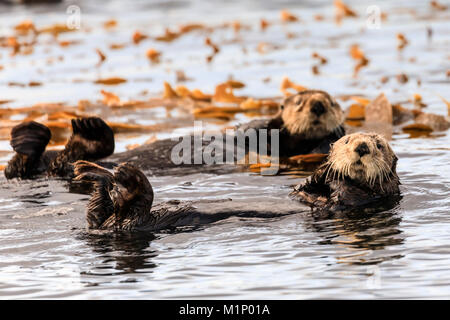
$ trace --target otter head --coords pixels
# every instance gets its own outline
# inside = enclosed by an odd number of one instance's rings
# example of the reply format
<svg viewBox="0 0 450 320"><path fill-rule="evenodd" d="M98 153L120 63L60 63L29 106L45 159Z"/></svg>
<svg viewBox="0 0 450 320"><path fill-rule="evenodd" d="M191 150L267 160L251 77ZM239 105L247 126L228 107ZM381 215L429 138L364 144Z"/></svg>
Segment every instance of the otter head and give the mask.
<svg viewBox="0 0 450 320"><path fill-rule="evenodd" d="M153 201L153 190L151 185L146 176L138 169L132 165L128 163L122 163L117 167L115 169L114 178L119 187L115 190L118 190L121 198L127 201L141 197L148 201L151 205Z"/></svg>
<svg viewBox="0 0 450 320"><path fill-rule="evenodd" d="M319 139L327 136L344 122L344 114L338 103L326 92L318 90L307 90L286 98L282 106L281 115L285 128L292 134L299 135L306 139Z"/></svg>
<svg viewBox="0 0 450 320"><path fill-rule="evenodd" d="M328 175L338 179L347 177L361 184L372 186L379 183L381 188L383 188L383 183L389 182L394 178L398 180L396 169L397 158L387 141L380 135L373 133L355 133L344 136L334 143L330 152L327 163L330 169Z"/></svg>

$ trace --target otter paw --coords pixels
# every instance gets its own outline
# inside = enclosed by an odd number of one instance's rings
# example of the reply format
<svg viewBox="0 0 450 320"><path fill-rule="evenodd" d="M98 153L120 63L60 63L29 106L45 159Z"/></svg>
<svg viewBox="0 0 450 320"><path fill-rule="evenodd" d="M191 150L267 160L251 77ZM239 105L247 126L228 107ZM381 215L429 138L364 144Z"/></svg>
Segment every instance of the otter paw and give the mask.
<svg viewBox="0 0 450 320"><path fill-rule="evenodd" d="M88 117L90 118L72 119L72 127L74 140L80 143L76 148L81 148L84 150L74 150L73 152L81 154L85 154L85 156L78 157L75 159L87 158L84 160L97 160L111 155L114 151L115 145L114 138L114 134L111 128L101 119L97 117Z"/></svg>
<svg viewBox="0 0 450 320"><path fill-rule="evenodd" d="M87 161L81 160L74 162L74 174L76 177L75 179L81 180L78 177L84 174L91 173L97 174L100 175L112 176L112 174L108 171L102 167L94 163Z"/></svg>
<svg viewBox="0 0 450 320"><path fill-rule="evenodd" d="M140 170L130 164L126 163L121 163L115 170L114 176L115 180L125 187L126 189L130 191L134 190L139 191L140 187L142 187L144 180L148 182L147 178L144 176Z"/></svg>
<svg viewBox="0 0 450 320"><path fill-rule="evenodd" d="M30 122L24 122L14 127L11 132L11 139L10 143L15 152L32 157L40 156L44 151L51 138L51 133L48 127L42 124L32 121Z"/></svg>
<svg viewBox="0 0 450 320"><path fill-rule="evenodd" d="M72 128L74 134L78 134L87 139L92 140L98 140L104 135L108 135L112 133L112 129L100 118L96 117L87 117L89 118L72 119Z"/></svg>

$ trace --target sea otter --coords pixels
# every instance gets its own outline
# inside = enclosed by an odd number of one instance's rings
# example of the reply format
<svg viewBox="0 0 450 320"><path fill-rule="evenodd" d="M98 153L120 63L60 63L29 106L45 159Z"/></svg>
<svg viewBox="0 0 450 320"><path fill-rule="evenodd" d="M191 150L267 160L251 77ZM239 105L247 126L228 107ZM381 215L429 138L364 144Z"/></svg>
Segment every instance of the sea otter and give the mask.
<svg viewBox="0 0 450 320"><path fill-rule="evenodd" d="M201 171L205 172L228 173L238 170L234 165L206 165L195 162L194 155L202 154L210 142L202 140L197 146L193 141L195 136L186 136L192 141L189 145L192 162L180 164L174 163L172 151L179 141L168 139L162 140L128 151L113 155L114 147L114 136L112 131L104 121L99 118L72 119L73 134L63 151L59 152L51 151L43 152L51 137L50 130L43 125L35 122L25 122L13 128L11 144L17 153L9 163L5 171L6 178L30 178L44 172L54 176L73 177L73 162L79 160L95 161L104 158L103 165L112 168L116 163L128 162L143 170L147 170L155 174L171 174L178 175ZM268 133L273 129L279 129L279 156L283 157L301 154L314 153L329 153L330 145L346 133L343 127L344 115L339 105L327 92L316 90L308 90L286 98L279 114L270 120L257 120L239 127L239 130L256 129L268 129ZM221 148L228 148L225 134ZM271 139L269 135L267 151L271 150ZM237 155L233 155L235 162L239 161Z"/></svg>
<svg viewBox="0 0 450 320"><path fill-rule="evenodd" d="M343 137L334 143L326 162L318 168L306 182L295 187L294 191L290 194L292 198L307 204L314 209L335 212L387 207L396 202L401 194L399 188L400 182L396 170L397 158L386 140L380 135L373 133L354 133Z"/></svg>
<svg viewBox="0 0 450 320"><path fill-rule="evenodd" d="M344 114L338 103L326 92L318 90L306 90L285 99L278 114L271 119L257 120L236 127L235 136L230 136L237 148L232 150L234 163L241 161L238 150L245 148L244 153L250 151L249 143L250 139L246 137L245 144L240 146L238 136L250 129L256 130L263 129L267 130L267 146L266 151L269 156L273 149L270 133L271 129L277 129L279 133L279 150L278 155L282 158L301 154L318 153L327 154L330 149L330 144L346 134L343 126ZM180 137L181 141L188 139L190 148L188 157L191 161L180 165L172 162L172 149L181 142L179 140L165 139L124 152L116 154L106 159L115 163L130 162L139 168L158 175L165 174L180 175L198 172L207 172L224 174L239 170L238 166L231 165L225 159L225 154L229 152L227 142L229 138L225 135L222 140L213 141L223 151L223 164L213 165L196 164L193 158L196 153L201 155L210 142L202 139L200 144L195 145L193 136ZM260 141L257 141L255 151L260 152Z"/></svg>
<svg viewBox="0 0 450 320"><path fill-rule="evenodd" d="M87 206L86 218L88 229L93 230L120 231L155 231L182 226L195 226L211 223L234 216L243 217L271 218L298 213L298 205L294 203L286 203L281 207L274 207L272 200L261 199L256 203L249 204L248 199L231 199L227 198L217 199L197 199L189 201L172 200L153 204L154 196L153 189L145 174L130 163L123 163L117 166L113 172L92 162L84 161L78 161L74 163L75 177L71 182L79 185L84 194L92 194Z"/></svg>
<svg viewBox="0 0 450 320"><path fill-rule="evenodd" d="M73 173L73 168L72 163L78 160L84 160L95 161L107 157L113 153L115 147L113 131L103 120L97 117L87 117L89 118L72 119L72 128L73 132L63 151L44 151L51 138L51 131L44 125L33 121L29 122L24 122L14 127L11 132L11 145L16 153L10 161L5 169L5 175L7 179L18 178L29 179L41 174L46 173L51 176L72 177Z"/></svg>
<svg viewBox="0 0 450 320"><path fill-rule="evenodd" d="M279 156L286 157L303 154L316 153L328 154L330 148L330 144L334 142L345 135L344 122L344 114L339 104L327 92L319 90L305 90L289 97L285 99L281 106L280 111L274 118L267 120L255 120L243 125L238 128L244 131L248 129L267 129L269 133L271 129L279 129ZM270 146L266 149L270 150Z"/></svg>
<svg viewBox="0 0 450 320"><path fill-rule="evenodd" d="M89 229L107 229L134 230L148 226L157 226L161 216L150 213L153 202L153 190L151 185L145 175L139 170L130 164L124 163L116 167L114 174L108 171L104 168L94 163L80 160L74 163L75 181L93 183L93 194L88 204L86 217Z"/></svg>

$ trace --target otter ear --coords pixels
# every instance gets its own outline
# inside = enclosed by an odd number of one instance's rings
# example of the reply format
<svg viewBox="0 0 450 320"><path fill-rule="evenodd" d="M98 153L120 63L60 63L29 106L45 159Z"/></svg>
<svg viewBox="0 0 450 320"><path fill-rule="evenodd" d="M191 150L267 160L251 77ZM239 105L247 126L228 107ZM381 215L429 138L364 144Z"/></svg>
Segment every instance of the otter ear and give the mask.
<svg viewBox="0 0 450 320"><path fill-rule="evenodd" d="M395 154L394 156L393 163L391 169L391 171L392 173L396 173L396 169L398 160L398 158Z"/></svg>
<svg viewBox="0 0 450 320"><path fill-rule="evenodd" d="M341 110L341 108L339 104L336 100L337 99L331 98L331 105L336 108L340 108Z"/></svg>

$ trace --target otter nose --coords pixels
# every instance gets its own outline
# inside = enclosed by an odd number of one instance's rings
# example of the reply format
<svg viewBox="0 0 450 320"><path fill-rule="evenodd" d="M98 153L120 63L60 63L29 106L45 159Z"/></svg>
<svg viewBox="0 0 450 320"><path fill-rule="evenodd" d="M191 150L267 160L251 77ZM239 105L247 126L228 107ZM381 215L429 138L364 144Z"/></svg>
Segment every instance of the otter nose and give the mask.
<svg viewBox="0 0 450 320"><path fill-rule="evenodd" d="M370 154L370 151L366 143L364 142L362 142L356 147L355 152L356 152L362 157L367 154Z"/></svg>
<svg viewBox="0 0 450 320"><path fill-rule="evenodd" d="M314 101L312 106L310 110L310 111L318 116L318 117L326 112L326 110L322 102L318 101Z"/></svg>

